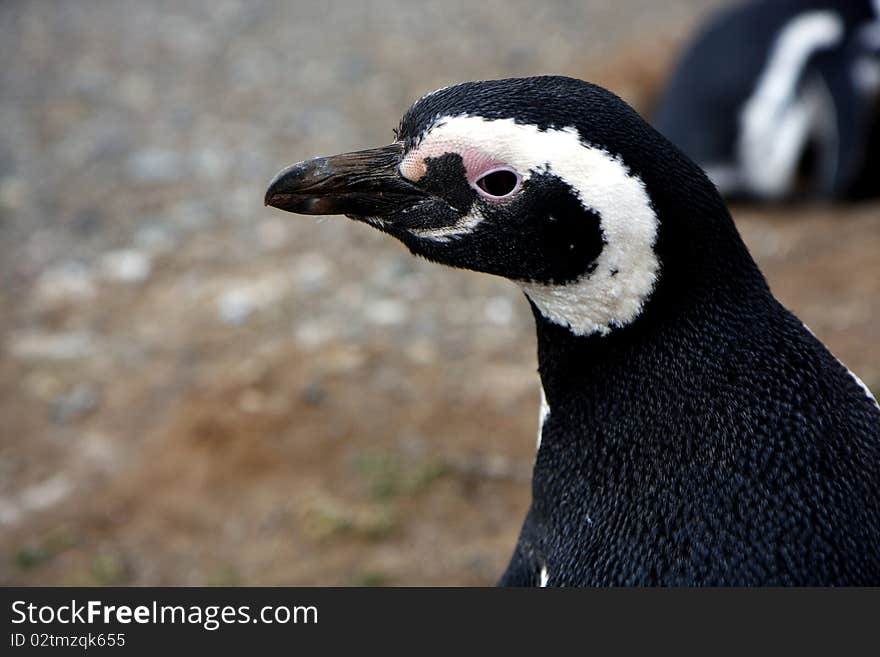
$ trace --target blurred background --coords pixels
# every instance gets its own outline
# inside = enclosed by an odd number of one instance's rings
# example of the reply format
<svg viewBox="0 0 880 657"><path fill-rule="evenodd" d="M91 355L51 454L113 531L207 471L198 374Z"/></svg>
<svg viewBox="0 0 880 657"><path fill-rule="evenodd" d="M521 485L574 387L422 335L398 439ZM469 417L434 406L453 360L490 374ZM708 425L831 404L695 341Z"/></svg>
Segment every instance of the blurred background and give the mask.
<svg viewBox="0 0 880 657"><path fill-rule="evenodd" d="M399 243L352 221L282 215L261 205L266 184L280 167L309 156L386 144L408 104L428 90L467 79L559 73L603 83L645 112L662 86L679 46L705 13L722 4L714 0L513 2L321 2L269 0L80 0L76 2L0 2L0 502L0 580L3 584L282 585L493 585L507 563L529 502L539 394L531 313L515 285L486 276L450 270L413 259ZM736 222L778 297L876 391L880 385L880 203L732 207Z"/></svg>

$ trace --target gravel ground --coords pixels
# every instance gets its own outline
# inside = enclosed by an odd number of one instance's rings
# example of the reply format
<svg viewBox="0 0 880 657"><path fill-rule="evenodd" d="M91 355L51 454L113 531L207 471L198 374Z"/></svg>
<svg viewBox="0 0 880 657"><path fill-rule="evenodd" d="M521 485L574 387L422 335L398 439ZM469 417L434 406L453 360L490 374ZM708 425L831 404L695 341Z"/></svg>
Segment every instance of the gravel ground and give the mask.
<svg viewBox="0 0 880 657"><path fill-rule="evenodd" d="M428 90L460 80L557 72L604 82L643 110L660 82L676 41L713 2L502 2L468 3L84 0L60 3L7 0L0 8L0 342L0 583L46 584L491 584L506 564L528 502L538 404L531 317L516 288L504 281L418 262L391 240L343 219L317 220L284 215L261 207L265 185L279 167L307 156L386 143L408 103ZM851 208L736 209L737 221L779 295L872 386L879 387L880 214L875 204Z"/></svg>

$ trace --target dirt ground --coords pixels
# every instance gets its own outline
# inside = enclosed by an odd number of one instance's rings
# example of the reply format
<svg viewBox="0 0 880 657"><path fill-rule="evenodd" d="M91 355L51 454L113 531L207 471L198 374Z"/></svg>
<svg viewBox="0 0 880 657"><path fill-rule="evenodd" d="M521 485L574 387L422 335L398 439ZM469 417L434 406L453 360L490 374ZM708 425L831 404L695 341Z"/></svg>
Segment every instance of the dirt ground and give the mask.
<svg viewBox="0 0 880 657"><path fill-rule="evenodd" d="M1 584L234 585L484 585L494 583L510 556L528 501L539 403L531 315L514 285L417 261L391 240L341 218L319 220L283 215L261 207L263 187L280 166L318 152L334 152L383 143L411 99L454 80L556 71L602 82L644 110L662 81L678 41L713 2L559 2L536 10L533 3L299 3L230 1L30 3L12 0L0 9L0 98L0 565ZM735 220L778 297L876 391L880 385L880 203L852 206L734 207Z"/></svg>

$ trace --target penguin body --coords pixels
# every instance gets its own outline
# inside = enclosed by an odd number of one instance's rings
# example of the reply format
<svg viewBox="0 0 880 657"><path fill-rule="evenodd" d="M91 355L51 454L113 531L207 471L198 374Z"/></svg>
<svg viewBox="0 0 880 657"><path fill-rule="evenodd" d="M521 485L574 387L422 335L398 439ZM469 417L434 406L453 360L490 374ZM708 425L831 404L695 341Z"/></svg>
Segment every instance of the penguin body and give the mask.
<svg viewBox="0 0 880 657"><path fill-rule="evenodd" d="M867 0L752 0L720 11L702 28L680 58L654 114L654 126L705 169L724 195L775 201L805 195L829 198L864 197L880 193L874 181L880 170L876 149L880 119L880 49L876 35L880 25L877 4Z"/></svg>
<svg viewBox="0 0 880 657"><path fill-rule="evenodd" d="M574 339L537 313L541 378L548 405L534 470L533 500L513 559L500 583L507 585L541 585L561 586L740 585L861 585L880 581L878 542L878 412L874 402L849 372L776 301L748 296L673 318L650 306L641 327L635 325L601 338Z"/></svg>
<svg viewBox="0 0 880 657"><path fill-rule="evenodd" d="M424 96L406 113L392 146L298 163L281 172L269 187L265 202L281 209L307 214L345 214L398 238L415 254L437 262L507 277L522 287L535 316L543 399L531 505L510 564L499 582L504 585L880 585L880 408L865 387L773 296L740 237L720 196L702 171L615 95L594 85L560 76L465 83Z"/></svg>

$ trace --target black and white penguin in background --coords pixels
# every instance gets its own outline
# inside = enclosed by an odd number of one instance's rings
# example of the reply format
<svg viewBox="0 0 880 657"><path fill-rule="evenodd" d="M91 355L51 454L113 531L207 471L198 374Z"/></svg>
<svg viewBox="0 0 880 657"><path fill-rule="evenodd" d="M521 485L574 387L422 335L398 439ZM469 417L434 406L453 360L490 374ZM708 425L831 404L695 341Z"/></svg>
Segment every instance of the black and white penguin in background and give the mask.
<svg viewBox="0 0 880 657"><path fill-rule="evenodd" d="M741 239L719 194L703 172L615 95L589 83L561 76L463 83L418 99L401 121L396 142L386 147L300 162L279 173L266 192L266 204L300 214L344 214L398 238L415 254L443 264L504 276L521 286L534 312L543 395L540 440L533 475L533 500L502 585L880 585L880 408L870 393L772 294Z"/></svg>
<svg viewBox="0 0 880 657"><path fill-rule="evenodd" d="M752 0L720 11L704 25L682 56L658 104L653 125L705 169L724 196L768 200L810 197L839 199L880 196L880 0Z"/></svg>

